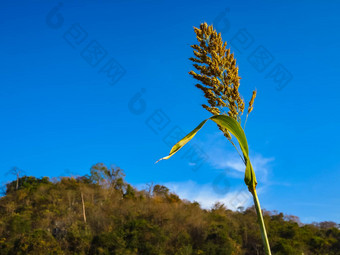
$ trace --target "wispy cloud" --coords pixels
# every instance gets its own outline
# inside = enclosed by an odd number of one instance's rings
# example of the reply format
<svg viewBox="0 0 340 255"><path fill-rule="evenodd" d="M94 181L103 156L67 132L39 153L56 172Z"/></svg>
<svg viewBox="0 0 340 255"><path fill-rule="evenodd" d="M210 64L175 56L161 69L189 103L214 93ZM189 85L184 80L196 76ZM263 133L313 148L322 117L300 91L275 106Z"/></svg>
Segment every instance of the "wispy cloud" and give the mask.
<svg viewBox="0 0 340 255"><path fill-rule="evenodd" d="M229 209L236 210L239 206L246 207L252 205L252 197L245 185L241 188L232 190L230 189L219 188L213 183L201 185L190 181L186 182L176 183L165 183L164 185L168 187L182 198L199 202L203 208L210 208L217 202L224 203ZM204 147L208 157L207 163L213 168L217 170L222 170L222 174L229 178L243 179L244 177L245 166L240 156L232 146L231 144L227 142L221 133L207 134L204 140L195 141L201 146ZM266 157L258 153L252 151L250 157L252 164L258 180L261 184L261 188L258 189L258 193L264 194L270 184L268 180L271 170L271 165L274 161L274 157ZM223 192L223 190L227 190L229 192Z"/></svg>
<svg viewBox="0 0 340 255"><path fill-rule="evenodd" d="M199 184L193 181L159 183L164 185L183 199L199 202L203 208L209 209L217 202L223 203L228 209L235 210L239 207L248 207L252 205L252 197L245 184L240 187L233 187L229 186L228 182L223 183L223 179L218 182L220 183L213 183ZM204 139L194 141L201 147L204 148L204 152L208 155L207 163L213 168L221 172L222 169L221 178L232 178L243 179L244 177L245 166L239 155L235 150L230 143L227 142L221 133L207 134ZM271 164L275 159L272 157L265 157L260 154L251 151L251 161L258 180L261 182L261 187L257 192L263 194L269 184L267 180L271 168ZM194 164L189 162L189 165Z"/></svg>
<svg viewBox="0 0 340 255"><path fill-rule="evenodd" d="M202 145L206 148L205 152L208 154L208 158L207 162L214 168L219 170L223 170L228 175L235 178L243 178L244 176L245 167L243 162L240 156L232 146L230 143L228 143L221 133L216 133L211 135L208 135L204 141L198 141L197 143ZM271 168L271 164L275 159L272 157L265 157L260 154L255 152L251 152L250 158L255 172L258 178L263 182L267 182L267 178Z"/></svg>
<svg viewBox="0 0 340 255"><path fill-rule="evenodd" d="M247 207L251 205L252 198L246 187L237 190L233 190L229 192L216 192L216 190L213 183L203 184L198 184L192 181L188 181L184 182L175 182L161 183L170 189L172 193L173 192L180 196L181 199L186 199L193 202L194 201L198 202L204 209L209 209L217 202L223 203L228 209L235 210L239 207Z"/></svg>

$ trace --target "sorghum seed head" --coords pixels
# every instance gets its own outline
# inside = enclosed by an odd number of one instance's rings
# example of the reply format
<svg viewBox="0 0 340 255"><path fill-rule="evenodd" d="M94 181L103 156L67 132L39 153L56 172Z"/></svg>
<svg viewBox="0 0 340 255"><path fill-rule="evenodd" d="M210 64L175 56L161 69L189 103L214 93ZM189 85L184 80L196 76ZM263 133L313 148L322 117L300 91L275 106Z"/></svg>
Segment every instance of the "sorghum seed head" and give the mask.
<svg viewBox="0 0 340 255"><path fill-rule="evenodd" d="M238 74L238 68L234 57L234 53L230 53L230 49L227 49L227 43L222 41L221 33L217 33L212 26L208 26L207 23L202 23L199 28L194 28L198 44L190 46L194 49L194 54L196 58L190 58L190 60L194 62L193 66L197 69L199 73L190 70L189 74L202 83L195 86L199 88L204 92L204 95L210 105L210 107L206 105L201 105L208 111L215 115L220 114L224 107L228 108L227 114L238 121L240 121L245 108L245 104L238 90L240 85L240 78ZM256 95L256 91L254 91L251 101L249 102L248 115L253 109L253 103ZM221 128L227 138L231 135L220 127Z"/></svg>

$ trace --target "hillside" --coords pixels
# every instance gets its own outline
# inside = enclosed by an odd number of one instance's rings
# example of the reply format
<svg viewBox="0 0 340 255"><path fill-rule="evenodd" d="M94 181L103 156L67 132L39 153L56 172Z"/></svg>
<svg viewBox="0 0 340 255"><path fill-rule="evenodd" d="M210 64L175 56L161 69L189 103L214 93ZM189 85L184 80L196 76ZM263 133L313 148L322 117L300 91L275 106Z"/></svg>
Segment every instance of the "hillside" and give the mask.
<svg viewBox="0 0 340 255"><path fill-rule="evenodd" d="M116 168L109 168L102 164L97 164L91 168L90 175L79 177L65 177L50 179L46 177L40 178L25 176L7 184L5 195L0 199L0 254L115 254L119 255L140 254L174 254L178 255L201 254L217 255L238 254L264 254L256 214L252 207L238 213L230 210L221 204L217 204L210 210L202 209L199 204L180 199L177 195L170 192L165 186L159 185L150 186L149 190L138 190L125 182L123 170ZM273 254L340 254L340 230L337 224L330 222L306 225L299 223L297 217L265 211L265 220Z"/></svg>

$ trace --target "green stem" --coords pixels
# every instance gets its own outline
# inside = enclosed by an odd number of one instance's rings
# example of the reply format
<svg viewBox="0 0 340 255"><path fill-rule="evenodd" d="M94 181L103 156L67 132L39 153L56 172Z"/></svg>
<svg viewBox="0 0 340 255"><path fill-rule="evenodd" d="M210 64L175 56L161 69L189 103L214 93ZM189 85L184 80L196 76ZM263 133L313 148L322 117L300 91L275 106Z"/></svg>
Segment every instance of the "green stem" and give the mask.
<svg viewBox="0 0 340 255"><path fill-rule="evenodd" d="M271 252L269 242L267 235L265 226L264 222L260 205L256 191L256 190L254 187L251 191L251 192L253 196L255 206L257 214L258 220L260 226L261 234L265 250L265 251L267 255L271 255Z"/></svg>

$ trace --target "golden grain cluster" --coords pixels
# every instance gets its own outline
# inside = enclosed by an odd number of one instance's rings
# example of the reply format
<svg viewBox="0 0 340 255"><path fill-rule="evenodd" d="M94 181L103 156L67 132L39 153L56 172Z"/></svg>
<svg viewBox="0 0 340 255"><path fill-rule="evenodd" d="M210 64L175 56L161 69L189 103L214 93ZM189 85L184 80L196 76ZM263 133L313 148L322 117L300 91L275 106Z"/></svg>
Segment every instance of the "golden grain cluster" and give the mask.
<svg viewBox="0 0 340 255"><path fill-rule="evenodd" d="M211 113L215 115L226 114L240 122L245 108L245 103L238 90L240 85L240 78L238 74L238 68L236 65L236 60L233 53L231 55L230 50L226 48L227 43L222 41L221 34L216 32L211 24L209 27L206 23L202 23L199 28L194 28L196 35L199 44L190 46L194 49L195 57L189 59L194 62L193 66L200 72L198 73L191 71L189 72L194 78L201 82L195 85L204 92L204 95L207 99L210 106L203 104L202 106ZM248 107L248 114L252 111L254 100L256 96L256 91L254 91ZM228 131L224 130L220 126L220 128L229 140L231 137ZM223 110L227 108L228 109L227 113Z"/></svg>

